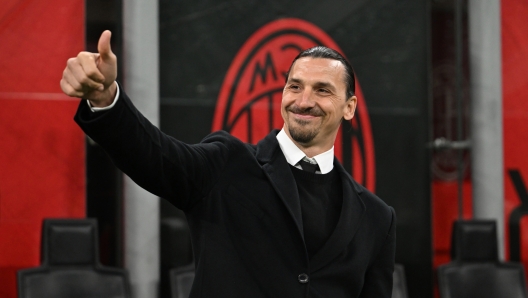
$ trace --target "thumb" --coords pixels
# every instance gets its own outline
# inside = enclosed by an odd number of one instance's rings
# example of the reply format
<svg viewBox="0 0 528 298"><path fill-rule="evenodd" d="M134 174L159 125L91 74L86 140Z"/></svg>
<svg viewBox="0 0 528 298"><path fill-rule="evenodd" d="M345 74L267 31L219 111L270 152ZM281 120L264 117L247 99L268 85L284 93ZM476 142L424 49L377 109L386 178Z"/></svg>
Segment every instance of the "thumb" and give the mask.
<svg viewBox="0 0 528 298"><path fill-rule="evenodd" d="M99 40L98 43L98 51L100 55L100 59L103 61L108 61L113 56L113 52L112 52L110 43L111 37L111 31L107 30L105 30L101 35Z"/></svg>

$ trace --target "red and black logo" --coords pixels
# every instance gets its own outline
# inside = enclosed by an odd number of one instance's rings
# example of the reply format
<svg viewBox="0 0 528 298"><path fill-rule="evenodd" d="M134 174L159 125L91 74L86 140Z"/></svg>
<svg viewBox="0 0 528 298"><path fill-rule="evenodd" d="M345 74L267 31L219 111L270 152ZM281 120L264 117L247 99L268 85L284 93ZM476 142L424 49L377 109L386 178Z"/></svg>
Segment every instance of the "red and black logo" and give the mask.
<svg viewBox="0 0 528 298"><path fill-rule="evenodd" d="M289 18L271 22L262 27L247 40L235 57L228 71L219 94L213 122L213 131L224 130L246 142L255 143L262 139L273 129L280 129L283 125L283 120L280 112L282 93L286 78L286 74L293 59L303 50L314 46L321 45L334 49L343 54L335 42L323 31L314 25L303 20ZM335 154L349 173L359 182L372 191L375 187L375 161L373 141L368 113L362 94L356 79L356 94L358 98L358 105L354 118L350 121L343 121L335 143Z"/></svg>

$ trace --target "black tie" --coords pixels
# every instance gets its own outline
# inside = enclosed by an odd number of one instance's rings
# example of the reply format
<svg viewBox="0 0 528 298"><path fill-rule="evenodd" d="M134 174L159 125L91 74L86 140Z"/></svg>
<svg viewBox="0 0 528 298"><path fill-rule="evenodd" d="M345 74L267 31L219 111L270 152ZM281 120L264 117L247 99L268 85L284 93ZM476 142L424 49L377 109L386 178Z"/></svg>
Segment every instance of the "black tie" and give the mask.
<svg viewBox="0 0 528 298"><path fill-rule="evenodd" d="M307 162L303 160L300 160L299 163L301 167L303 170L311 173L315 173L319 168L318 164L314 164Z"/></svg>

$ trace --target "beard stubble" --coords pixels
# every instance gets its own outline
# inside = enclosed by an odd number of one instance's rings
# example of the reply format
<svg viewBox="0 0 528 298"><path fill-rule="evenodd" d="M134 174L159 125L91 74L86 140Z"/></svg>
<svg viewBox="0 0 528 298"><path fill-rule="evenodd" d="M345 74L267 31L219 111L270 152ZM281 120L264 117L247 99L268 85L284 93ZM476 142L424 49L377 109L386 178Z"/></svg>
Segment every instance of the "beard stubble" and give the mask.
<svg viewBox="0 0 528 298"><path fill-rule="evenodd" d="M288 125L288 129L291 137L295 141L302 144L306 144L311 142L315 138L319 132L320 128L318 127L311 128L307 127L312 123L308 120L296 119L292 120L297 124L296 126ZM326 114L317 106L306 109L302 109L297 106L293 105L289 107L288 106L287 111L297 114L305 115L309 115L317 117L321 117Z"/></svg>

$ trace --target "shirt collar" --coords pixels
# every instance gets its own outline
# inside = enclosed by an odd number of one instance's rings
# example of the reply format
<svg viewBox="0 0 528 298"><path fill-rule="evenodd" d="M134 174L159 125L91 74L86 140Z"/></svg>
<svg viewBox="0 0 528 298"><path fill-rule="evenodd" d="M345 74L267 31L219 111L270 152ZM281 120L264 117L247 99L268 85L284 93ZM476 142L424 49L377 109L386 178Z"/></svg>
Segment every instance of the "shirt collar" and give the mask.
<svg viewBox="0 0 528 298"><path fill-rule="evenodd" d="M294 166L302 159L306 156L304 152L296 146L294 142L290 139L283 129L276 136L280 147L287 161L290 165ZM334 153L334 147L333 147L327 151L317 155L313 157L316 161L320 168L321 174L325 174L329 172L333 169Z"/></svg>

